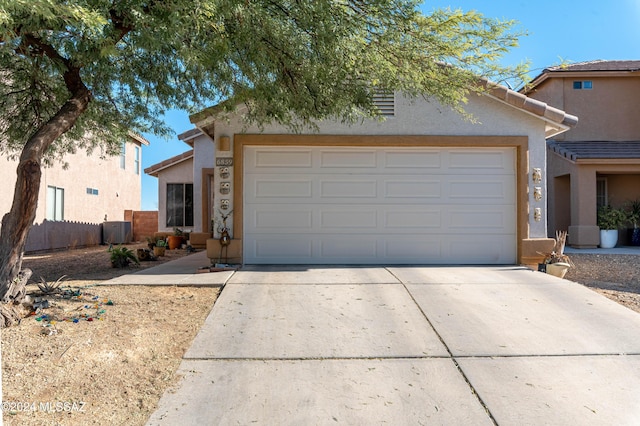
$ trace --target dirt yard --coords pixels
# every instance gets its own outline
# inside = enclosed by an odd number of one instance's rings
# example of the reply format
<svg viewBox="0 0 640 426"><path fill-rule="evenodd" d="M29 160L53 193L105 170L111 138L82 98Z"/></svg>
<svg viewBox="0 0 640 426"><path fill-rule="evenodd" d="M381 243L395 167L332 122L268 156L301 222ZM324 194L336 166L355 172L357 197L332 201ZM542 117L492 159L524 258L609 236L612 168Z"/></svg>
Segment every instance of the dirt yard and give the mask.
<svg viewBox="0 0 640 426"><path fill-rule="evenodd" d="M32 269L35 281L41 276L52 282L66 274L70 277L64 284L65 293L47 298L52 306L24 319L19 326L2 330L2 380L4 425L143 425L154 410L163 392L176 381L175 372L185 352L213 306L219 291L215 288L151 287L137 286L95 286L99 282L187 255L185 250L169 251L156 262L148 261L128 269L111 268L106 246L25 257L24 266ZM29 285L29 292L38 290L36 286Z"/></svg>
<svg viewBox="0 0 640 426"><path fill-rule="evenodd" d="M26 257L24 267L32 268L34 280L42 276L48 281L54 281L64 274L69 275L64 294L49 298L51 307L24 319L20 326L2 330L2 374L4 420L6 425L143 425L154 410L163 392L177 380L174 374L184 354L216 300L218 288L195 288L127 286L94 286L100 282L137 269L111 269L108 252L104 246ZM640 313L640 256L578 254L571 257L576 267L571 269L566 278L580 283ZM143 262L141 269L186 255L185 251L173 250L158 262ZM28 290L34 291L38 288L31 285Z"/></svg>

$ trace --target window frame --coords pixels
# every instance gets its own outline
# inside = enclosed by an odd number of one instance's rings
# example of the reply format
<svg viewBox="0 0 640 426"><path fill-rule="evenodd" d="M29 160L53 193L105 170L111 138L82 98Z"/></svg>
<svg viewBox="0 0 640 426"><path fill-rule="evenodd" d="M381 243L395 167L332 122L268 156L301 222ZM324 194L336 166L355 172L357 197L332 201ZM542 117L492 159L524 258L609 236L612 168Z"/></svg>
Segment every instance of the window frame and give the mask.
<svg viewBox="0 0 640 426"><path fill-rule="evenodd" d="M124 170L126 170L126 142L122 142L120 152L120 168Z"/></svg>
<svg viewBox="0 0 640 426"><path fill-rule="evenodd" d="M165 207L165 223L167 228L182 228L194 226L194 213L193 182L187 182L182 183L176 182L171 182L166 184Z"/></svg>
<svg viewBox="0 0 640 426"><path fill-rule="evenodd" d="M604 207L608 205L608 182L606 177L596 177L596 205L599 209L599 207Z"/></svg>
<svg viewBox="0 0 640 426"><path fill-rule="evenodd" d="M46 219L49 221L64 221L64 188L51 185L47 185L46 206Z"/></svg>
<svg viewBox="0 0 640 426"><path fill-rule="evenodd" d="M593 88L593 81L591 80L574 80L573 83L573 89L576 90L592 90Z"/></svg>
<svg viewBox="0 0 640 426"><path fill-rule="evenodd" d="M134 171L136 175L139 175L140 173L140 148L139 146L135 146L134 149L135 154L134 159Z"/></svg>

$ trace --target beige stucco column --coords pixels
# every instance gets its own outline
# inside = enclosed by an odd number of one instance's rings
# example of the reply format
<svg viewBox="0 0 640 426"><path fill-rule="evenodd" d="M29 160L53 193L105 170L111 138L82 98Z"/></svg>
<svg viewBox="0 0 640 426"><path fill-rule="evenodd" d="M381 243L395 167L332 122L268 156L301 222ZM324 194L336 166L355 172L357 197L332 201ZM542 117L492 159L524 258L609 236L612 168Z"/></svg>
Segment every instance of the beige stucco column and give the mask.
<svg viewBox="0 0 640 426"><path fill-rule="evenodd" d="M599 242L599 229L597 225L596 179L596 174L595 169L580 167L576 167L571 174L571 225L568 230L569 235L567 240L570 246L582 248L593 248L598 246Z"/></svg>

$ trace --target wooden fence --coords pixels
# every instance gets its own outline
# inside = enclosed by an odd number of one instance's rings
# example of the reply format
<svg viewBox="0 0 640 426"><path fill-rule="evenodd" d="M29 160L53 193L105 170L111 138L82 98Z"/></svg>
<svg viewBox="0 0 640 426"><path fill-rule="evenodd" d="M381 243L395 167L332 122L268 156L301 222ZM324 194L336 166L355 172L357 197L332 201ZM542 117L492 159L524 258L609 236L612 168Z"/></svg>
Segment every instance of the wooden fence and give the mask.
<svg viewBox="0 0 640 426"><path fill-rule="evenodd" d="M99 245L102 241L102 224L96 224L65 221L49 221L45 220L40 224L34 224L29 232L26 245L25 252L32 252L52 250L67 249Z"/></svg>

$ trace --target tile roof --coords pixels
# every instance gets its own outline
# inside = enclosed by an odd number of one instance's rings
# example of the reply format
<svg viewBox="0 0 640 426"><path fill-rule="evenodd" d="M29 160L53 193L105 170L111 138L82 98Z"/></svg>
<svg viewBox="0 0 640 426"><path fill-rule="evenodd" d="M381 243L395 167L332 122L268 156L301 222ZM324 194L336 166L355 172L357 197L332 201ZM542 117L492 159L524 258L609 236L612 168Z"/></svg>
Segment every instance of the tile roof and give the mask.
<svg viewBox="0 0 640 426"><path fill-rule="evenodd" d="M132 131L128 131L128 133L130 137L138 142L142 145L150 145L150 142L145 138L141 135Z"/></svg>
<svg viewBox="0 0 640 426"><path fill-rule="evenodd" d="M567 113L557 108L551 106L543 102L530 97L501 85L500 85L484 79L480 82L488 88L488 92L491 96L495 97L512 106L538 116L550 122L569 127L575 127L578 122L578 117Z"/></svg>
<svg viewBox="0 0 640 426"><path fill-rule="evenodd" d="M588 71L640 71L640 60L596 60L592 61L584 62L548 67L542 72L565 72Z"/></svg>
<svg viewBox="0 0 640 426"><path fill-rule="evenodd" d="M518 91L521 93L527 95L546 80L555 77L562 78L570 76L576 76L582 73L591 73L591 76L605 76L615 74L617 76L627 76L636 77L640 69L640 60L596 60L570 64L565 64L546 68Z"/></svg>
<svg viewBox="0 0 640 426"><path fill-rule="evenodd" d="M572 161L592 159L636 159L640 161L640 141L592 141L570 142L561 142L550 140L547 145L550 150Z"/></svg>
<svg viewBox="0 0 640 426"><path fill-rule="evenodd" d="M157 176L158 172L162 170L180 163L186 160L193 158L194 149L188 151L165 160L161 162L144 169L144 173L153 176Z"/></svg>

